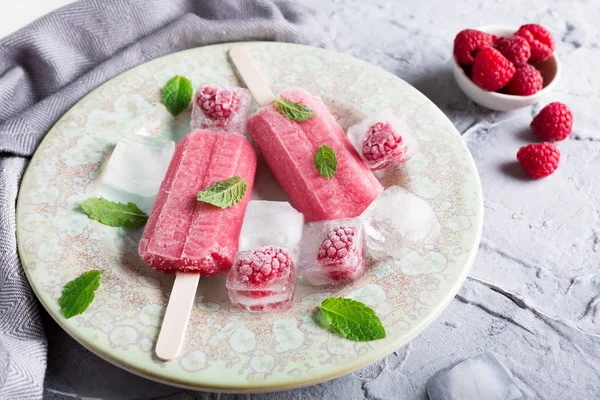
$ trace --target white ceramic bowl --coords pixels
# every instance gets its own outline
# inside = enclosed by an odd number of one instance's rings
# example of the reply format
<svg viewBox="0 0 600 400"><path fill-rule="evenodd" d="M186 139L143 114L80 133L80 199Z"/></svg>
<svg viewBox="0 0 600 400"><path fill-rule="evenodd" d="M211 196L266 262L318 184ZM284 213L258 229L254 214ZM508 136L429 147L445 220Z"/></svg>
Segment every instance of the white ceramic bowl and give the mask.
<svg viewBox="0 0 600 400"><path fill-rule="evenodd" d="M493 110L504 111L514 110L520 108L532 105L548 94L552 90L559 78L560 74L560 65L555 53L552 57L540 63L536 63L535 67L540 70L544 80L544 88L533 95L529 96L518 96L486 91L478 87L467 75L453 56L452 63L454 77L458 85L465 94L473 101L482 106ZM488 33L504 37L511 37L517 30L517 28L503 25L487 25L477 28L477 29Z"/></svg>

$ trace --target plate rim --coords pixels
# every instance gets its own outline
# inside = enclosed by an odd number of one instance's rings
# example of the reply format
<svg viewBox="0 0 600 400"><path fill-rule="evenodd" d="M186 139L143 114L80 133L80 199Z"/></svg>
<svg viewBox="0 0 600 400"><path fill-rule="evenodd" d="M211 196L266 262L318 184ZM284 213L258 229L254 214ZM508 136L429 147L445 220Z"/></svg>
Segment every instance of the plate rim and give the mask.
<svg viewBox="0 0 600 400"><path fill-rule="evenodd" d="M443 119L460 141L460 145L468 156L465 161L473 169L474 183L476 187L476 217L472 251L460 275L445 297L419 325L400 339L392 340L384 346L374 350L371 357L362 357L353 362L348 363L334 372L327 374L321 374L317 377L299 378L292 384L287 383L277 384L262 382L245 385L188 385L188 379L178 379L174 377L167 379L150 371L120 362L120 360L110 357L95 349L92 343L87 343L84 337L75 329L69 328L59 315L55 315L50 305L46 303L32 282L32 278L23 261L22 241L19 237L20 213L22 198L20 185L17 198L15 215L17 248L22 268L37 299L52 318L68 335L85 348L105 361L138 376L160 383L181 388L207 392L234 393L265 393L292 389L315 385L344 376L384 358L410 342L439 317L452 301L464 283L473 265L478 252L482 234L484 217L483 192L479 173L472 155L460 133L442 110L432 101L415 87L398 76L376 65L355 57L332 50L308 45L284 42L255 41L229 42L196 47L172 53L146 61L120 73L96 87L70 107L49 129L31 158L21 181L25 181L35 160L40 156L38 150L48 138L48 134L61 122L70 111L84 102L92 94L121 76L145 65L178 54L182 54L208 48L221 47L229 48L238 45L258 45L295 46L325 53L333 53L338 56L378 70L409 86L439 112Z"/></svg>

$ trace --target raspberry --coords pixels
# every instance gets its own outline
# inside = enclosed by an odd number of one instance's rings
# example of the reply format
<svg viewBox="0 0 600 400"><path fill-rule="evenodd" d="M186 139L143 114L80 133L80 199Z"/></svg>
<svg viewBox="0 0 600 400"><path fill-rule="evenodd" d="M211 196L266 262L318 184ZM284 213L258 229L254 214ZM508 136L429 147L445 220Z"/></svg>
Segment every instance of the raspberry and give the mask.
<svg viewBox="0 0 600 400"><path fill-rule="evenodd" d="M344 264L350 253L354 245L356 228L352 226L341 226L330 231L320 247L318 253L318 259L327 271L328 276L335 281L342 281L350 279L354 273L354 269L339 268L340 264Z"/></svg>
<svg viewBox="0 0 600 400"><path fill-rule="evenodd" d="M406 161L405 156L408 149L403 143L403 139L392 127L390 123L386 122L378 122L371 126L363 142L363 146L362 150L364 158L371 164L375 164L379 170L390 164L392 158L396 158L401 162Z"/></svg>
<svg viewBox="0 0 600 400"><path fill-rule="evenodd" d="M517 69L511 81L507 85L505 89L507 93L514 95L527 96L532 95L542 89L543 85L543 78L540 72L534 67L530 65L526 65Z"/></svg>
<svg viewBox="0 0 600 400"><path fill-rule="evenodd" d="M238 279L244 284L256 288L263 288L272 284L282 277L285 271L293 268L292 259L286 251L280 248L266 246L250 252L241 253L234 267L237 269ZM268 296L271 292L251 290L251 294L256 297L263 297Z"/></svg>
<svg viewBox="0 0 600 400"><path fill-rule="evenodd" d="M527 24L520 27L515 35L520 36L527 40L530 46L531 53L530 62L540 62L545 60L552 56L554 49L554 40L550 32L542 26L535 24Z"/></svg>
<svg viewBox="0 0 600 400"><path fill-rule="evenodd" d="M522 37L518 36L514 36L507 39L502 40L497 46L497 50L501 53L511 62L517 67L525 65L529 59L531 55L531 50L528 41Z"/></svg>
<svg viewBox="0 0 600 400"><path fill-rule="evenodd" d="M496 49L489 47L481 50L476 56L473 64L472 77L475 84L487 91L494 91L502 88L511 80L515 72L515 66L508 60Z"/></svg>
<svg viewBox="0 0 600 400"><path fill-rule="evenodd" d="M520 148L517 154L517 158L521 166L532 178L537 179L543 178L550 175L557 169L560 159L560 152L553 144L546 142L527 145Z"/></svg>
<svg viewBox="0 0 600 400"><path fill-rule="evenodd" d="M544 107L533 120L530 125L530 127L536 136L546 141L561 141L567 138L571 133L573 122L573 115L570 109L565 104L558 102L553 102Z"/></svg>
<svg viewBox="0 0 600 400"><path fill-rule="evenodd" d="M465 29L457 34L454 40L454 55L457 61L461 65L472 65L476 54L480 50L487 47L490 47L494 44L494 40L498 40L498 37L484 32L472 29Z"/></svg>
<svg viewBox="0 0 600 400"><path fill-rule="evenodd" d="M330 231L320 247L318 253L318 260L326 264L341 264L348 255L353 244L355 235L355 228L352 226L341 226Z"/></svg>
<svg viewBox="0 0 600 400"><path fill-rule="evenodd" d="M205 86L199 94L196 100L198 105L203 111L206 116L211 119L224 121L230 118L232 114L239 110L240 99L237 93L229 89L210 86Z"/></svg>

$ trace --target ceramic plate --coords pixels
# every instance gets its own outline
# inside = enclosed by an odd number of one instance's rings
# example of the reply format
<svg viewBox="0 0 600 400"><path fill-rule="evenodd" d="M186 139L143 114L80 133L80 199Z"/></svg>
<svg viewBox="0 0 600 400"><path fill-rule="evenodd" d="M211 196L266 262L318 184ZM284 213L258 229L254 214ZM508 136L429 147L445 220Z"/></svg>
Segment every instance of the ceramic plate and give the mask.
<svg viewBox="0 0 600 400"><path fill-rule="evenodd" d="M231 308L222 277L201 280L183 351L177 361L161 362L152 353L174 278L154 271L140 261L136 248L141 232L107 227L89 219L77 208L84 199L98 195L98 175L118 138L134 132L180 140L188 131L190 112L172 118L160 102L160 89L175 73L189 77L196 86L206 82L221 85L241 85L226 55L231 44L203 47L163 57L137 67L100 86L66 113L48 134L34 156L25 175L18 200L17 231L20 256L29 281L43 306L72 337L101 357L136 374L173 385L203 390L236 391L267 391L309 385L340 376L386 356L411 340L439 315L458 291L474 260L482 226L482 192L475 165L461 137L443 113L421 93L397 77L363 61L318 48L279 43L248 43L251 54L276 92L288 86L300 86L323 98L344 128L387 106L403 115L420 142L421 151L401 171L382 180L384 186L401 185L429 202L443 226L441 235L434 245L403 249L399 259L371 264L365 278L351 285L319 288L300 285L291 311L273 314L252 314ZM377 311L387 331L387 339L370 342L351 342L317 326L311 317L316 305L329 296L346 296L363 302ZM67 320L60 314L58 299L65 284L88 269L106 269L94 301L85 313ZM265 166L259 169L254 197L272 199L286 198Z"/></svg>

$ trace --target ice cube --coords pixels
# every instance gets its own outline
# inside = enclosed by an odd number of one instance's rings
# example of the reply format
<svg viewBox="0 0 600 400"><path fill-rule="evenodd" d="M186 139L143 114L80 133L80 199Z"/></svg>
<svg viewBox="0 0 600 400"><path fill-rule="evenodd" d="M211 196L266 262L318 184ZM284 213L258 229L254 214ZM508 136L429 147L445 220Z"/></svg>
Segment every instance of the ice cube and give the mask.
<svg viewBox="0 0 600 400"><path fill-rule="evenodd" d="M296 274L292 255L285 249L270 246L266 246L250 251L242 251L238 252L232 268L229 273L226 285L227 290L232 303L235 307L254 312L285 311L291 309L296 283Z"/></svg>
<svg viewBox="0 0 600 400"><path fill-rule="evenodd" d="M439 235L440 225L433 210L427 202L399 186L391 186L379 195L361 216L365 224L369 252L376 258L384 256L401 257L402 247L408 247L412 244L428 243L432 241Z"/></svg>
<svg viewBox="0 0 600 400"><path fill-rule="evenodd" d="M338 284L344 282L357 280L363 277L365 268L365 261L366 245L364 228L361 220L357 218L311 222L305 225L300 246L300 252L298 265L310 283L316 286L328 284Z"/></svg>
<svg viewBox="0 0 600 400"><path fill-rule="evenodd" d="M285 248L296 254L297 246L301 239L304 222L303 215L292 207L290 203L286 202L282 202L258 200L251 200L248 204L240 236L239 245L239 250L244 251L253 250L265 246L272 246Z"/></svg>
<svg viewBox="0 0 600 400"><path fill-rule="evenodd" d="M496 358L492 353L486 352L462 362L450 368L437 372L427 383L427 393L430 400L516 400L523 399L523 394L516 385L508 371Z"/></svg>
<svg viewBox="0 0 600 400"><path fill-rule="evenodd" d="M234 132L242 135L245 131L247 117L250 110L252 97L250 91L244 88L234 87L200 86L195 93L194 97L190 127L192 131L198 129L202 129L214 131Z"/></svg>
<svg viewBox="0 0 600 400"><path fill-rule="evenodd" d="M101 176L101 193L103 197L113 201L124 202L132 202L149 214L174 152L175 145L173 141L162 138L133 134L120 139L115 147Z"/></svg>
<svg viewBox="0 0 600 400"><path fill-rule="evenodd" d="M365 162L379 178L396 169L418 152L418 143L411 130L406 123L389 109L385 109L379 113L365 119L348 129L348 136L351 142Z"/></svg>

